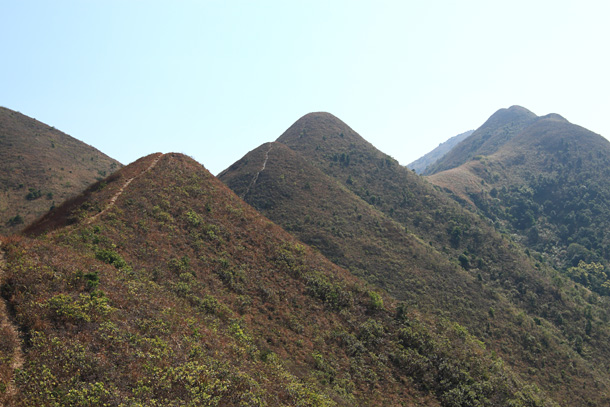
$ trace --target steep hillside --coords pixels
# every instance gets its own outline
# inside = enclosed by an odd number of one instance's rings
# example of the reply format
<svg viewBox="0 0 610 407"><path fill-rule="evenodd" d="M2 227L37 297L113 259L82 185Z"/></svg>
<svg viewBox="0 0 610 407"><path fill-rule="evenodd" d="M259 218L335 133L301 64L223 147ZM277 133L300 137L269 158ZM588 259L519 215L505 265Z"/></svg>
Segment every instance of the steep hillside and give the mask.
<svg viewBox="0 0 610 407"><path fill-rule="evenodd" d="M376 210L335 180L307 162L304 158L282 143L275 142L265 144L250 153L219 177L245 200L265 213L288 231L298 236L301 241L315 247L336 264L348 268L351 272L380 286L411 306L427 309L431 298L420 298L414 294L422 290L424 283L417 274L412 272L413 268L440 264L445 271L456 272L456 267L398 223ZM401 289L409 284L410 290ZM266 160L265 168L261 172L262 165Z"/></svg>
<svg viewBox="0 0 610 407"><path fill-rule="evenodd" d="M467 139L460 143L442 158L426 169L425 174L427 175L457 167L480 155L488 155L495 152L515 135L534 121L537 116L525 108L518 106L512 106L509 108L499 110L493 115Z"/></svg>
<svg viewBox="0 0 610 407"><path fill-rule="evenodd" d="M496 222L497 226L517 236L527 246L539 252L544 259L572 274L574 278L600 294L610 295L610 290L604 287L604 282L609 281L600 273L587 273L587 269L569 269L579 265L580 261L587 263L601 263L605 273L610 260L610 238L607 233L610 223L610 143L602 137L583 128L570 123L559 115L553 114L537 118L528 126L512 135L511 139L491 155L482 156L459 167L432 175L429 180L467 201L488 217Z"/></svg>
<svg viewBox="0 0 610 407"><path fill-rule="evenodd" d="M462 141L469 137L475 130L471 130L453 137L442 143L437 147L428 153L406 166L414 171L419 174L425 173L426 169L446 155L450 150Z"/></svg>
<svg viewBox="0 0 610 407"><path fill-rule="evenodd" d="M288 129L275 143L266 144L251 152L218 176L237 193L267 216L319 250L330 259L371 282L380 285L409 306L447 317L460 323L521 374L522 378L539 386L563 405L605 404L608 396L608 375L605 366L609 366L610 350L605 338L608 332L607 304L583 288L569 283L555 271L531 258L519 247L499 234L485 221L462 208L407 169L376 149L338 119L326 113L313 113L305 116ZM596 389L592 394L589 387L593 382Z"/></svg>
<svg viewBox="0 0 610 407"><path fill-rule="evenodd" d="M23 350L13 341L1 347L0 378L12 391L0 394L5 405L186 405L251 406L402 405L443 406L549 405L541 391L526 384L459 324L404 307L332 263L260 215L192 159L178 154L154 155L139 160L88 189L84 194L63 204L26 230L27 238L3 238L6 264L2 264L1 291L11 320L21 334ZM22 369L14 370L12 362L17 354L23 357Z"/></svg>
<svg viewBox="0 0 610 407"><path fill-rule="evenodd" d="M17 112L0 107L0 236L16 232L46 212L52 207L81 192L94 181L105 177L120 167L120 163L108 157L96 149L53 128Z"/></svg>

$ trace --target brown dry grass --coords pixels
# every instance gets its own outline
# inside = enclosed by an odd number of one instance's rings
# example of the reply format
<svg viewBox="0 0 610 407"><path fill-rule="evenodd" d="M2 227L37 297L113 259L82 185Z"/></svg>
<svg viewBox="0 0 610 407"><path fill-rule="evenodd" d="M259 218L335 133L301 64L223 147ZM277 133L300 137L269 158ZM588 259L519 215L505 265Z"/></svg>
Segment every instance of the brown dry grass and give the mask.
<svg viewBox="0 0 610 407"><path fill-rule="evenodd" d="M46 212L52 207L80 193L96 180L105 177L120 167L119 163L94 148L36 120L5 108L0 108L0 233L5 235L16 232ZM29 200L25 197L30 193L30 189L41 195L37 198ZM18 215L23 219L23 223L10 224L9 220Z"/></svg>

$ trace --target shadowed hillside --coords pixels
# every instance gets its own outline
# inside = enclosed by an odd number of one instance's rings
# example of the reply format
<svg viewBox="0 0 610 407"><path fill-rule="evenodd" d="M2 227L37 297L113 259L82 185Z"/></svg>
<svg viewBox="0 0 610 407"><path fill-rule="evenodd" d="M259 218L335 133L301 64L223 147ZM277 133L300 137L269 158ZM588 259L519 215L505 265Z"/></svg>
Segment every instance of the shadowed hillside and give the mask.
<svg viewBox="0 0 610 407"><path fill-rule="evenodd" d="M341 121L328 113L314 113L305 116L288 129L275 143L266 144L254 150L219 175L235 192L284 228L318 249L330 259L371 282L380 285L409 306L447 317L460 323L521 374L522 378L542 388L562 405L604 404L607 400L608 378L605 368L610 360L610 350L605 339L608 332L606 304L596 303L590 292L565 280L559 273L529 257L523 249L498 233L483 219L465 210L390 157L377 150ZM596 316L588 323L588 306ZM584 329L589 325L600 331Z"/></svg>
<svg viewBox="0 0 610 407"><path fill-rule="evenodd" d="M195 161L180 154L155 154L141 159L91 187L85 194L66 203L26 230L30 238L16 237L2 239L6 263L2 268L1 291L14 325L20 330L24 361L21 369L12 371L10 361L18 342L1 348L0 374L4 382L14 379L15 396L0 395L8 405L190 405L247 406L460 405L554 405L543 401L544 393L526 384L459 324L403 306L329 261L256 212ZM271 161L275 150L267 151Z"/></svg>
<svg viewBox="0 0 610 407"><path fill-rule="evenodd" d="M46 212L52 207L81 192L95 180L104 178L121 166L117 161L108 157L94 148L34 119L8 109L0 107L0 233L5 235L16 232Z"/></svg>

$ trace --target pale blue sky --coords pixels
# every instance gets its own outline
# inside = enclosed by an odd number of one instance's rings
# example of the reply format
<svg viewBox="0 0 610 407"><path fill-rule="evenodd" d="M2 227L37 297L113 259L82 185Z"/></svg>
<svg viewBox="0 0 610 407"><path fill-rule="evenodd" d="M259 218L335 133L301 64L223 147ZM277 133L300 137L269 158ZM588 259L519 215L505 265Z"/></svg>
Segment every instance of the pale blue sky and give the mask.
<svg viewBox="0 0 610 407"><path fill-rule="evenodd" d="M572 1L408 1L262 1L0 0L0 104L42 121L92 145L125 164L151 152L181 151L196 159L216 174L264 142L274 140L300 116L312 111L327 111L335 114L381 150L407 164L458 133L478 127L499 108L519 104L540 115L554 112L607 138L610 134L610 1Z"/></svg>

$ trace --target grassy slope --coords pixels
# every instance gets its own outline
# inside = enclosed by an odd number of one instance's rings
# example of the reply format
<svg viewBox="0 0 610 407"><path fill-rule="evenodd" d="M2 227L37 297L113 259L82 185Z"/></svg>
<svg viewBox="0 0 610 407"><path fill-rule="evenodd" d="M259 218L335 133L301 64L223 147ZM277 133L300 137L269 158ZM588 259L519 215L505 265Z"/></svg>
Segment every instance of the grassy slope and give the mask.
<svg viewBox="0 0 610 407"><path fill-rule="evenodd" d="M528 378L536 382L567 405L584 405L592 392L580 386L597 382L596 386L607 389L607 379L603 366L608 364L608 350L603 338L609 327L601 319L606 309L595 308L597 332L585 346L592 346L585 358L570 348L582 333L585 323L583 298L590 297L586 290L559 288L565 282L552 270L536 264L513 244L499 236L484 221L465 211L362 139L347 126L328 114L310 114L298 121L279 140L301 154L290 153L276 144L264 145L249 154L219 176L239 194L245 194L244 198L272 219L322 251L329 258L413 304L419 302L423 309L446 314L463 324ZM461 254L467 259L469 272L463 272L456 265ZM604 400L606 390L596 390L593 399ZM576 362L580 367L570 373L565 368ZM259 173L267 155L265 170ZM257 182L251 184L257 172Z"/></svg>
<svg viewBox="0 0 610 407"><path fill-rule="evenodd" d="M29 238L3 239L7 265L1 293L24 337L25 365L15 378L19 396L8 402L17 405L109 404L180 405L492 405L543 405L538 390L526 386L458 324L399 307L391 298L379 294L254 211L197 163L183 155L167 154L150 171L146 171L159 156L145 157L91 188L82 198L73 200L28 229ZM108 202L131 179L112 207Z"/></svg>
<svg viewBox="0 0 610 407"><path fill-rule="evenodd" d="M12 234L48 211L50 207L60 203L72 196L78 194L97 179L101 179L119 167L120 163L108 157L94 148L44 124L19 113L0 107L0 234Z"/></svg>

